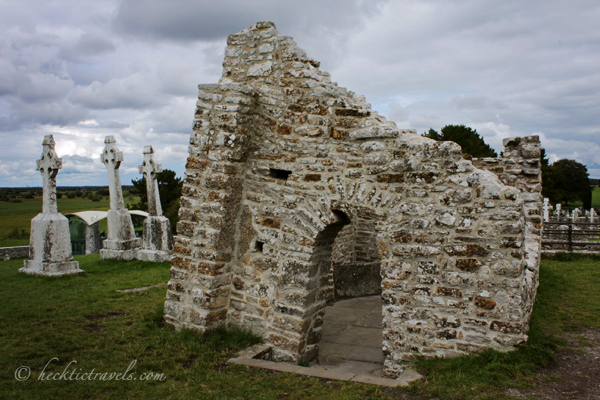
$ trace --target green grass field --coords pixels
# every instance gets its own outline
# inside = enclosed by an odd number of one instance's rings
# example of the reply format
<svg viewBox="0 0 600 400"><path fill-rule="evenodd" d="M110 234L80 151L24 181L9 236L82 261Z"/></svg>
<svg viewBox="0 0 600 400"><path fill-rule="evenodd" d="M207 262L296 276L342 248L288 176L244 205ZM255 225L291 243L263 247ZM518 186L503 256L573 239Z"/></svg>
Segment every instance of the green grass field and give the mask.
<svg viewBox="0 0 600 400"><path fill-rule="evenodd" d="M343 399L387 398L379 387L345 382L335 382L226 364L238 349L259 342L258 337L238 329L226 331L207 337L188 331L178 332L160 322L167 288L154 288L143 292L117 293L121 289L166 283L169 278L169 263L162 263L101 261L97 255L75 257L86 274L73 277L54 278L27 276L16 272L23 264L23 259L2 262L0 270L0 292L4 294L0 317L0 350L4 355L0 360L0 370L3 378L0 382L0 397L14 399L261 399L287 398L292 399L316 398ZM130 380L123 381L79 380L44 381L43 368L55 357L59 359L50 363L45 372L62 372L72 360L71 370L78 367L80 372L125 372L130 364L136 359ZM32 370L30 378L21 382L15 379L15 370L25 365ZM158 380L141 380L143 374L163 374Z"/></svg>
<svg viewBox="0 0 600 400"><path fill-rule="evenodd" d="M178 332L160 322L167 288L160 287L141 292L117 293L117 289L163 284L169 280L169 263L101 261L97 255L75 257L87 274L72 277L52 278L23 275L16 271L23 265L23 259L0 262L0 291L3 295L3 306L0 310L0 349L4 355L0 360L0 397L15 399L278 399L393 399L424 395L442 399L515 399L504 392L508 388L526 388L539 379L537 370L551 359L553 350L562 342L552 335L582 330L589 326L600 326L600 259L561 254L542 261L538 294L531 323L530 340L527 346L511 353L489 352L450 359L418 359L415 367L427 377L407 389L392 389L362 384L326 380L227 364L226 360L243 347L258 341L257 337L243 330L233 329L207 337L188 331ZM133 380L45 380L43 373L79 372L124 373L135 359L135 364L129 372ZM31 368L29 379L21 381L15 379L15 371L21 366ZM141 380L142 374L158 375L158 380ZM20 377L26 376L27 370L22 370Z"/></svg>
<svg viewBox="0 0 600 400"><path fill-rule="evenodd" d="M36 197L33 199L20 199L22 203L15 203L0 201L0 247L29 245L29 236L15 239L5 237L16 228L29 233L31 225L31 219L42 211L42 197ZM110 202L107 195L100 201L93 202L91 199L85 199L77 198L69 199L64 196L58 200L58 211L63 214L90 210L107 211L110 207ZM125 203L135 203L139 201L139 197L126 198ZM100 230L106 230L106 222L102 220Z"/></svg>
<svg viewBox="0 0 600 400"><path fill-rule="evenodd" d="M592 207L595 208L600 208L600 188L596 187L594 187L592 193ZM584 204L581 202L573 202L568 204L570 205L568 206L576 207L580 207Z"/></svg>

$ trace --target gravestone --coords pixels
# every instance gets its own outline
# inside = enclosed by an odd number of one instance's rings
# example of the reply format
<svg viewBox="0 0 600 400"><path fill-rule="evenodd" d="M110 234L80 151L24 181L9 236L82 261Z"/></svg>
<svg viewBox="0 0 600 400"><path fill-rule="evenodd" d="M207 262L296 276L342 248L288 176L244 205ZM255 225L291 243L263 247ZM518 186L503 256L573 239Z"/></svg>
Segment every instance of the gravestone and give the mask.
<svg viewBox="0 0 600 400"><path fill-rule="evenodd" d="M595 216L596 214L594 208L591 208L590 213L590 222L593 223L594 223Z"/></svg>
<svg viewBox="0 0 600 400"><path fill-rule="evenodd" d="M559 203L560 204L556 204L556 218L559 219L561 218L561 204Z"/></svg>
<svg viewBox="0 0 600 400"><path fill-rule="evenodd" d="M145 177L147 188L148 211L149 215L144 221L143 228L143 249L138 251L137 258L141 260L159 262L170 261L172 256L173 239L169 219L162 215L162 211L157 178L157 174L162 171L162 165L155 162L153 158L154 152L152 146L145 146L144 151L144 160L143 164L139 166L139 172Z"/></svg>
<svg viewBox="0 0 600 400"><path fill-rule="evenodd" d="M55 143L52 135L45 135L43 142L43 151L41 159L37 161L37 168L43 176L43 208L42 213L33 218L31 223L30 246L30 259L24 261L24 267L18 271L26 274L56 276L79 274L85 272L79 268L78 261L73 261L68 219L57 211L56 186L56 176L62 165L62 159L57 157L55 150Z"/></svg>
<svg viewBox="0 0 600 400"><path fill-rule="evenodd" d="M105 139L105 148L100 158L107 168L108 173L110 200L110 209L107 216L108 235L106 240L103 243L103 248L100 252L102 259L108 259L131 260L135 259L137 250L141 247L141 240L136 237L130 214L124 205L119 169L123 158L123 153L117 148L114 136L107 136Z"/></svg>
<svg viewBox="0 0 600 400"><path fill-rule="evenodd" d="M102 243L100 231L99 226L99 222L95 222L86 227L86 232L85 253L86 255L91 254L98 254L102 247Z"/></svg>
<svg viewBox="0 0 600 400"><path fill-rule="evenodd" d="M549 204L549 200L548 198L544 198L543 207L543 218L544 222L548 222L549 220L549 213L552 207Z"/></svg>

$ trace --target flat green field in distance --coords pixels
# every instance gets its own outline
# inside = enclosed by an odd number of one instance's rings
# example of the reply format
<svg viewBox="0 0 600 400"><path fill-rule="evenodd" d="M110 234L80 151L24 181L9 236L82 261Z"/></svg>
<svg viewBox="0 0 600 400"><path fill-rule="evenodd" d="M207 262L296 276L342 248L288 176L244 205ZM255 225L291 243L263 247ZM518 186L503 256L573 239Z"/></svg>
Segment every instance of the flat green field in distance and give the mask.
<svg viewBox="0 0 600 400"><path fill-rule="evenodd" d="M29 234L31 226L31 219L42 212L42 196L37 196L31 199L23 198L18 198L19 202L12 202L0 201L0 247L21 246L29 244ZM58 212L64 214L82 211L107 211L110 207L109 196L103 196L101 201L93 201L89 198L82 199L81 197L69 198L64 196L58 200ZM125 204L132 204L139 201L139 197L130 195L125 197ZM15 235L15 229L20 233L26 232L20 235ZM101 230L106 230L105 226L103 227L101 221Z"/></svg>
<svg viewBox="0 0 600 400"><path fill-rule="evenodd" d="M600 188L596 187L594 187L592 193L592 207L595 208L600 209ZM568 206L576 207L580 207L584 204L581 202L573 202L568 204L570 205Z"/></svg>

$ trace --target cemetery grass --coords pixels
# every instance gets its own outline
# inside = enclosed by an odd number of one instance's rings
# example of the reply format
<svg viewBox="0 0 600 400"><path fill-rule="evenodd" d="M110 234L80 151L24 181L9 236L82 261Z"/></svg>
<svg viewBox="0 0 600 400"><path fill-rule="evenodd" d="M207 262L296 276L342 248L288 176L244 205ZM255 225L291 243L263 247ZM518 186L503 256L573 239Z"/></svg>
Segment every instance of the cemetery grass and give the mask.
<svg viewBox="0 0 600 400"><path fill-rule="evenodd" d="M23 265L23 258L0 262L0 291L3 303L0 313L0 350L4 356L0 358L0 397L15 399L133 399L302 399L310 397L328 399L371 399L388 398L383 389L376 386L346 382L331 381L228 364L227 360L243 347L260 342L260 338L246 331L232 328L205 337L190 330L177 331L161 322L167 287L157 287L138 292L118 293L119 289L165 284L169 278L170 263L122 262L100 259L98 255L75 256L86 274L56 278L29 276L17 272ZM126 376L133 376L132 380L77 380L70 372L124 373L135 359L135 365ZM62 374L66 367L73 380L44 380L49 376L41 374L47 364L45 372ZM20 365L31 368L31 376L22 382L15 379L15 371ZM141 381L141 374L158 374L158 380Z"/></svg>
<svg viewBox="0 0 600 400"><path fill-rule="evenodd" d="M72 277L54 278L28 276L16 272L22 265L23 259L2 262L0 286L4 302L0 316L0 350L5 354L0 363L3 378L0 382L0 393L9 398L45 399L50 398L73 399L149 398L256 399L301 399L310 397L333 399L385 399L389 398L426 399L432 396L441 399L515 399L506 391L512 387L524 393L534 393L535 387L560 378L545 376L543 367L552 361L554 353L568 345L560 336L600 326L600 259L560 253L552 258L542 260L540 272L540 284L531 323L529 345L511 353L488 352L446 360L417 358L414 367L427 377L412 384L408 389L386 388L349 382L331 381L228 364L227 360L243 347L259 342L259 338L246 331L232 328L207 337L185 330L178 332L162 323L166 287L156 287L140 292L118 293L118 289L164 284L169 280L169 263L101 261L97 255L75 257L87 274ZM41 379L44 367L50 362L45 372L61 373L67 368L81 372L125 372L133 360L137 362L131 371L136 380L48 381ZM20 366L31 367L31 376L23 382L15 380L15 370ZM140 381L141 373L162 374L161 380Z"/></svg>
<svg viewBox="0 0 600 400"><path fill-rule="evenodd" d="M538 398L537 390L552 381L561 381L560 377L545 374L543 368L552 362L558 351L585 352L585 346L590 344L581 340L581 348L572 348L573 343L562 339L567 336L600 328L600 257L565 253L559 253L553 256L543 258L540 269L540 282L530 324L529 339L527 346L509 353L501 353L490 350L478 355L463 356L447 360L418 358L415 364L418 371L427 376L411 386L412 393L425 393L443 399L491 399L546 398L543 394ZM522 397L509 396L509 388L517 389ZM586 366L582 365L578 367L585 370ZM596 381L589 384L596 385Z"/></svg>

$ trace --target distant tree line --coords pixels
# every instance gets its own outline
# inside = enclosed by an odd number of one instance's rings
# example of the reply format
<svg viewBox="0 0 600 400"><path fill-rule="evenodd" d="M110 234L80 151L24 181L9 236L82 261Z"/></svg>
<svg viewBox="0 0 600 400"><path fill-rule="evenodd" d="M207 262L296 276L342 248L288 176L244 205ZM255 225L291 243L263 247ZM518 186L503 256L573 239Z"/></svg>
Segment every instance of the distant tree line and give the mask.
<svg viewBox="0 0 600 400"><path fill-rule="evenodd" d="M108 187L102 186L70 187L61 186L57 188L56 199L61 199L64 197L71 199L79 198L84 199L88 199L94 202L98 202L109 196L109 191ZM0 201L16 203L21 203L25 199L29 200L42 197L43 193L43 189L40 187L34 187L32 188L0 188ZM134 186L123 186L124 195L129 196L129 192Z"/></svg>
<svg viewBox="0 0 600 400"><path fill-rule="evenodd" d="M550 199L553 204L561 203L568 206L570 202L582 201L584 209L590 209L592 205L592 188L588 171L586 166L574 160L566 159L560 159L550 164L544 149L542 149L542 195Z"/></svg>
<svg viewBox="0 0 600 400"><path fill-rule="evenodd" d="M470 157L474 157L478 158L483 157L497 157L496 151L487 144L485 142L481 136L473 129L464 125L447 125L443 128L442 128L440 133L430 128L428 132L424 133L422 136L439 141L451 141L460 145L466 158Z"/></svg>

